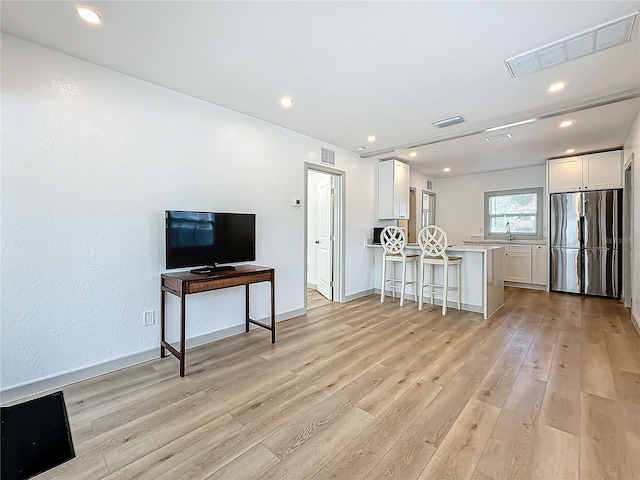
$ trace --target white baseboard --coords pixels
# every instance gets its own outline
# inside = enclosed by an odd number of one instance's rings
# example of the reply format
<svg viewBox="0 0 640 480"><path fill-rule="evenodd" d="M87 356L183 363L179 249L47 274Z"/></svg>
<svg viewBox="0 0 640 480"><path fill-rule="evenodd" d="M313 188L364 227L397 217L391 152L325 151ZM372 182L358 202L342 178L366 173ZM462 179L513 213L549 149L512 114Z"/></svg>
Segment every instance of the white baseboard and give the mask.
<svg viewBox="0 0 640 480"><path fill-rule="evenodd" d="M345 296L345 302L349 302L353 300L367 296L368 296L375 293L375 289L370 289L348 295Z"/></svg>
<svg viewBox="0 0 640 480"><path fill-rule="evenodd" d="M307 288L309 289L313 289L313 290L317 289L317 285L316 284L308 283L307 284Z"/></svg>
<svg viewBox="0 0 640 480"><path fill-rule="evenodd" d="M633 324L639 336L640 336L640 322L635 316L632 311L631 316L632 324Z"/></svg>
<svg viewBox="0 0 640 480"><path fill-rule="evenodd" d="M0 391L0 404L4 404L42 393L105 374L152 360L160 358L160 345L150 349L116 359L45 378L8 388ZM245 328L245 323L186 339L186 349L199 346L244 332ZM294 310L276 315L276 323L305 314L304 308ZM267 317L259 320L265 324L271 320ZM250 329L261 328L252 324Z"/></svg>
<svg viewBox="0 0 640 480"><path fill-rule="evenodd" d="M504 286L509 286L513 287L529 289L542 290L547 290L547 286L545 285L533 284L514 282L504 281Z"/></svg>

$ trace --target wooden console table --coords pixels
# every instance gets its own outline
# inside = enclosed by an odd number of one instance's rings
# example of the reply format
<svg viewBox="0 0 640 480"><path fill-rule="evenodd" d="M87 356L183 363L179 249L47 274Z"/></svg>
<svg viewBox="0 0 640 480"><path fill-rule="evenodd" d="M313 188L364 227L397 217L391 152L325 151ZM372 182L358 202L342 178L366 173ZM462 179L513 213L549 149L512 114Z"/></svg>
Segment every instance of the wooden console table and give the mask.
<svg viewBox="0 0 640 480"><path fill-rule="evenodd" d="M161 274L161 357L165 358L167 350L180 360L180 377L185 377L185 325L186 295L237 286L245 285L245 331L248 332L250 323L254 324L271 331L271 342L275 344L275 273L274 268L251 265L238 266L235 270L217 272L210 274L196 274L187 272ZM251 319L249 315L249 290L250 284L264 282L269 281L271 285L271 321L269 325ZM180 298L180 340L179 351L166 341L166 322L165 291Z"/></svg>

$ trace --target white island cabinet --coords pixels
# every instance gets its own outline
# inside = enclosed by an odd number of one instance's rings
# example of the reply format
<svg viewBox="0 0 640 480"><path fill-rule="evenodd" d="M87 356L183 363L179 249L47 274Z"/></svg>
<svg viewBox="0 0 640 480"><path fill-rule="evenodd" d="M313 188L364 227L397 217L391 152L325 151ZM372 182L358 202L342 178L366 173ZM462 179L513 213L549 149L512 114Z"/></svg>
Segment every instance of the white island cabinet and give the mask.
<svg viewBox="0 0 640 480"><path fill-rule="evenodd" d="M447 250L448 256L462 257L461 270L461 304L463 310L481 313L484 319L488 318L504 304L504 247L500 245L477 246L465 245L463 246L450 246ZM375 290L379 295L381 286L382 249L381 245L367 245L367 247L376 249L374 280ZM448 298L449 314L455 314L457 307L456 291L448 291ZM405 308L416 305L411 302L414 298L414 291L409 286L405 295ZM420 253L420 247L415 244L410 244L406 247L407 253L415 254ZM442 267L435 267L435 282L442 284ZM449 279L449 287L455 287L455 269L450 266ZM407 267L409 279L413 280L411 269ZM442 305L441 299L435 299L435 304ZM429 299L425 297L428 305ZM397 273L400 274L400 266Z"/></svg>

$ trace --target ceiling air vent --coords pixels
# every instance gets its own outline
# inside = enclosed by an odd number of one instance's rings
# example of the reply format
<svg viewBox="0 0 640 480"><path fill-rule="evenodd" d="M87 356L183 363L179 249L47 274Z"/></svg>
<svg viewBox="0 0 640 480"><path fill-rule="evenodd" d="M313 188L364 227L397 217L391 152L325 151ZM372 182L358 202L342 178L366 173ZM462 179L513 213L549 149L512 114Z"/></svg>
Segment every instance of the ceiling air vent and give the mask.
<svg viewBox="0 0 640 480"><path fill-rule="evenodd" d="M437 127L438 128L443 128L451 126L462 123L465 121L463 117L459 115L455 116L433 122L433 125Z"/></svg>
<svg viewBox="0 0 640 480"><path fill-rule="evenodd" d="M331 165L335 165L335 152L329 150L324 148L321 148L321 162L327 164Z"/></svg>
<svg viewBox="0 0 640 480"><path fill-rule="evenodd" d="M512 135L509 133L504 133L506 134L502 134L489 137L486 137L485 140L487 143L491 143L506 140L512 138Z"/></svg>
<svg viewBox="0 0 640 480"><path fill-rule="evenodd" d="M547 68L630 41L633 27L638 12L637 12L571 36L544 46L515 56L504 61L514 79Z"/></svg>

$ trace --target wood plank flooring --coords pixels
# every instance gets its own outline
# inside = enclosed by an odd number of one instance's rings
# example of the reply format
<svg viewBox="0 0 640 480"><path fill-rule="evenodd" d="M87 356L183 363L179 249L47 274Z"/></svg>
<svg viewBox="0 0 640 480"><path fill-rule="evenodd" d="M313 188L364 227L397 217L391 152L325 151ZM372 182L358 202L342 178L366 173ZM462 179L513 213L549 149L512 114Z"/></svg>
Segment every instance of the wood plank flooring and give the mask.
<svg viewBox="0 0 640 480"><path fill-rule="evenodd" d="M307 288L307 311L309 311L323 306L330 305L332 302L326 298L315 289Z"/></svg>
<svg viewBox="0 0 640 480"><path fill-rule="evenodd" d="M186 379L178 376L178 363L172 356L64 387L77 458L40 475L36 479L231 479L397 479L401 480L452 479L496 480L515 479L611 479L640 480L640 340L630 320L629 311L612 300L507 288L505 306L486 322L477 314L452 310L444 318L436 306L418 312L413 301L401 308L391 298L384 304L374 295L345 304L333 303L310 311L307 315L279 323L276 345L259 329L188 351Z"/></svg>

